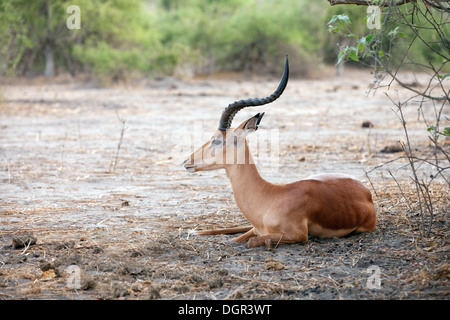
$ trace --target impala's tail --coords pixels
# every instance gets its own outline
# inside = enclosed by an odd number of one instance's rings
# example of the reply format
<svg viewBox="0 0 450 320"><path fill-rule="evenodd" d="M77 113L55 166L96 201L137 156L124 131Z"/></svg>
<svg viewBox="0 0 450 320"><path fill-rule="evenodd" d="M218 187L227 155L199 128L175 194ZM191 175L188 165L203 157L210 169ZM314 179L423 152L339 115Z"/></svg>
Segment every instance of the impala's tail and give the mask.
<svg viewBox="0 0 450 320"><path fill-rule="evenodd" d="M207 235L211 235L228 234L232 234L246 232L252 229L254 227L250 225L250 226L237 227L229 228L217 229L211 230L207 230L197 231L197 235L203 235L201 236Z"/></svg>

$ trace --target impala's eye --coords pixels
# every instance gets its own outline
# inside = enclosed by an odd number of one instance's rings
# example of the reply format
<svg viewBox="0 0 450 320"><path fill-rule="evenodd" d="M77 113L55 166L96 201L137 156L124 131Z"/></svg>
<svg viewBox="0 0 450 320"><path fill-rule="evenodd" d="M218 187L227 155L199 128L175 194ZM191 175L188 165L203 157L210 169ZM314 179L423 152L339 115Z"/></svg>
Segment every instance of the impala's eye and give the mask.
<svg viewBox="0 0 450 320"><path fill-rule="evenodd" d="M212 145L217 146L222 144L222 140L217 139L213 139L211 142Z"/></svg>

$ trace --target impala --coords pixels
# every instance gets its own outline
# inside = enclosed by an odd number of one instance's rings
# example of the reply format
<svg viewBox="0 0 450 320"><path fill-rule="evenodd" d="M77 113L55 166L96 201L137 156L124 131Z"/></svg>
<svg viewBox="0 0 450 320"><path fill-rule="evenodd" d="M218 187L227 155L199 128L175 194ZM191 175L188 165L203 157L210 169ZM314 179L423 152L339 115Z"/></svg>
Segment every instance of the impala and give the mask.
<svg viewBox="0 0 450 320"><path fill-rule="evenodd" d="M231 104L223 111L218 128L210 140L193 153L183 163L185 169L189 172L224 169L231 183L234 196L239 208L251 226L199 231L198 235L210 235L239 233L246 232L232 240L240 243L248 240L248 247L255 247L263 245L270 246L274 244L285 243L303 242L308 240L308 234L318 237L342 237L354 232L372 231L376 224L376 214L370 190L354 177L345 174L325 173L311 176L293 183L282 185L272 184L261 177L252 158L246 139L247 135L257 130L264 113L259 113L242 123L236 129L230 128L233 119L237 112L246 107L253 107L271 103L280 97L287 85L289 74L288 58L286 57L284 72L280 83L272 95L265 98L240 100Z"/></svg>

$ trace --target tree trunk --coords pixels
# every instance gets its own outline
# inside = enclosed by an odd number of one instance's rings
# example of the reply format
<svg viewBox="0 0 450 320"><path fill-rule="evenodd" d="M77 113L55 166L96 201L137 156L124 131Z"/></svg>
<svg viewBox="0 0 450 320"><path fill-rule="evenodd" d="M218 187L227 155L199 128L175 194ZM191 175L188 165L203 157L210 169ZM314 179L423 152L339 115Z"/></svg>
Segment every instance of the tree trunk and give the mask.
<svg viewBox="0 0 450 320"><path fill-rule="evenodd" d="M344 72L344 64L345 62L343 58L341 61L341 62L336 65L336 75L338 76L342 76Z"/></svg>
<svg viewBox="0 0 450 320"><path fill-rule="evenodd" d="M55 63L54 59L55 53L55 49L54 42L48 36L52 34L51 30L52 12L52 8L50 2L50 0L46 0L45 3L46 16L47 20L46 22L47 26L47 37L45 40L44 54L45 58L45 69L44 73L45 77L53 77L55 72Z"/></svg>
<svg viewBox="0 0 450 320"><path fill-rule="evenodd" d="M47 77L53 77L55 72L54 50L54 49L53 45L47 43L44 50L45 60L45 70L44 75Z"/></svg>

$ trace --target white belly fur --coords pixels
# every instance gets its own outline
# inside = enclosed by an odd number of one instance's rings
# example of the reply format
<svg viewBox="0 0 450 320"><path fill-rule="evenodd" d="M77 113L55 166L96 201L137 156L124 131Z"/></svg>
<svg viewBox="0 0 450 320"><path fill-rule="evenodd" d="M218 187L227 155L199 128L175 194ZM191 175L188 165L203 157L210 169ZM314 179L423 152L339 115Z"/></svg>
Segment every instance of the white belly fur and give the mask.
<svg viewBox="0 0 450 320"><path fill-rule="evenodd" d="M308 223L308 232L309 234L317 237L324 238L342 237L349 234L350 233L355 230L356 230L356 228L344 229L336 229L338 230L324 228L317 224L313 223L309 222L311 223Z"/></svg>

